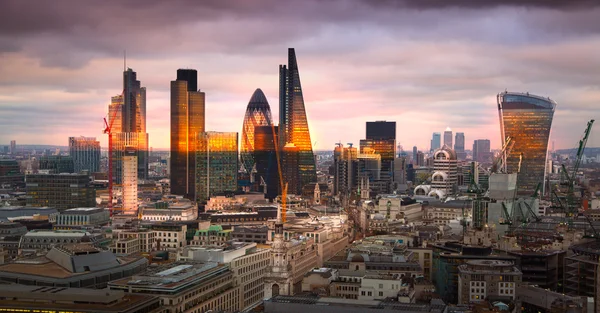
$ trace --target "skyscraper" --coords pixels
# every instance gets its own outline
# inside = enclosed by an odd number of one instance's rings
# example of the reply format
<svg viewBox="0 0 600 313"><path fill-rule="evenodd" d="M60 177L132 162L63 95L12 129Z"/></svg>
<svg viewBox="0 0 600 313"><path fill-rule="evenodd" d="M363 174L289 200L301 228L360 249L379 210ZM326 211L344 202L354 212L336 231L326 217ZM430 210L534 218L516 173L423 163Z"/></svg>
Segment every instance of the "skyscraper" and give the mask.
<svg viewBox="0 0 600 313"><path fill-rule="evenodd" d="M432 136L432 138L430 146L430 151L432 152L440 148L441 146L441 134L437 132L434 132Z"/></svg>
<svg viewBox="0 0 600 313"><path fill-rule="evenodd" d="M284 147L282 153L282 172L283 178L287 186L287 194L301 195L301 181L299 167L299 162L300 152L299 148L292 143L287 143Z"/></svg>
<svg viewBox="0 0 600 313"><path fill-rule="evenodd" d="M288 143L293 143L298 150L298 166L300 181L300 191L302 186L309 183L316 182L316 168L311 139L310 135L298 68L295 52L294 48L288 48L288 65L280 65L279 68L279 132L280 147L284 147Z"/></svg>
<svg viewBox="0 0 600 313"><path fill-rule="evenodd" d="M462 160L466 159L465 146L465 137L463 132L457 132L455 136L454 149L457 155L457 160Z"/></svg>
<svg viewBox="0 0 600 313"><path fill-rule="evenodd" d="M17 151L16 150L16 140L11 140L10 143L10 153L11 155L15 155Z"/></svg>
<svg viewBox="0 0 600 313"><path fill-rule="evenodd" d="M345 195L351 193L357 186L357 177L358 179L357 170L357 158L358 152L356 148L351 146L344 148L342 144L338 144L334 150L334 171L333 194L337 195L341 193Z"/></svg>
<svg viewBox="0 0 600 313"><path fill-rule="evenodd" d="M380 179L382 180L391 182L393 180L394 172L394 164L396 144L396 122L379 121L374 122L367 122L366 133L366 139L360 141L360 154L371 153L379 154L381 157L381 162Z"/></svg>
<svg viewBox="0 0 600 313"><path fill-rule="evenodd" d="M255 166L254 154L255 150L255 128L261 126L271 126L272 122L270 108L266 97L260 88L257 88L252 95L248 104L244 118L243 124L240 157L245 170L250 176Z"/></svg>
<svg viewBox="0 0 600 313"><path fill-rule="evenodd" d="M256 179L258 182L267 199L275 199L279 193L280 186L276 150L278 126L256 126L254 129L254 159L256 170Z"/></svg>
<svg viewBox="0 0 600 313"><path fill-rule="evenodd" d="M473 160L480 163L490 162L492 154L490 148L490 140L488 139L477 139L479 140L474 140L472 154L473 152Z"/></svg>
<svg viewBox="0 0 600 313"><path fill-rule="evenodd" d="M538 183L544 184L547 152L550 132L554 113L557 103L551 99L524 93L504 92L497 95L497 100L501 130L502 143L510 136L515 143L507 160L507 170L513 173L517 171L520 157L522 155L521 171L517 178L518 190L520 194L533 194Z"/></svg>
<svg viewBox="0 0 600 313"><path fill-rule="evenodd" d="M75 173L78 173L82 171L88 171L89 173L100 172L100 142L94 137L82 137L69 137L69 153L73 160Z"/></svg>
<svg viewBox="0 0 600 313"><path fill-rule="evenodd" d="M413 146L412 165L413 164L417 165L417 158L418 150L416 146Z"/></svg>
<svg viewBox="0 0 600 313"><path fill-rule="evenodd" d="M396 122L380 121L375 121L373 122L366 122L366 139L381 140L396 139Z"/></svg>
<svg viewBox="0 0 600 313"><path fill-rule="evenodd" d="M195 199L195 182L197 139L198 134L205 131L205 93L201 92L197 90L197 71L192 69L177 69L177 80L171 82L171 158L170 162L171 194L182 195L190 199Z"/></svg>
<svg viewBox="0 0 600 313"><path fill-rule="evenodd" d="M204 132L199 134L196 157L196 200L199 202L205 202L212 196L229 192L235 192L237 189L237 174L239 169L238 162L238 132Z"/></svg>
<svg viewBox="0 0 600 313"><path fill-rule="evenodd" d="M137 74L132 69L128 68L123 73L123 90L122 94L111 98L111 103L109 107L109 124L112 125L111 132L113 146L111 159L113 163L112 167L113 175L113 179L116 184L122 184L122 163L126 145L135 147L137 155L137 167L138 178L143 179L147 179L148 175L148 135L146 131L146 88L141 86L140 82L137 78Z"/></svg>
<svg viewBox="0 0 600 313"><path fill-rule="evenodd" d="M453 149L453 135L452 131L448 126L444 132L444 138L443 145L446 145L448 148Z"/></svg>
<svg viewBox="0 0 600 313"><path fill-rule="evenodd" d="M122 202L122 211L127 214L136 214L138 209L138 196L137 155L138 155L135 147L127 146L122 158L123 169L122 172L122 193L123 197Z"/></svg>

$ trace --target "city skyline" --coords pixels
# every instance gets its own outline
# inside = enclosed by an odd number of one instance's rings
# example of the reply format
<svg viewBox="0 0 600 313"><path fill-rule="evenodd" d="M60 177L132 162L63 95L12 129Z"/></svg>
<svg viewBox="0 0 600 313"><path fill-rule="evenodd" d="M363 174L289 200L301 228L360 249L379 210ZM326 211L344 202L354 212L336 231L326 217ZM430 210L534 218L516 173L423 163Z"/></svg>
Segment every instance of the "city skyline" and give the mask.
<svg viewBox="0 0 600 313"><path fill-rule="evenodd" d="M147 89L147 130L152 148L169 148L169 83L175 70L182 67L196 68L199 74L198 84L206 93L207 129L240 133L239 117L244 114L249 93L260 87L272 104L277 102L278 64L285 63L284 50L295 46L302 66L304 100L315 150L332 150L338 141L358 143L363 135L366 121L385 120L398 122L397 142L427 152L431 134L449 127L465 134L467 148L476 139L489 138L493 149L501 146L495 96L502 91L529 92L554 99L562 105L556 110L551 138L557 148L573 148L581 135L580 129L593 113L600 96L595 72L600 63L594 52L600 47L599 29L593 21L600 8L584 1L572 1L572 8L552 3L545 6L525 1L523 5L474 4L468 1L450 1L443 5L432 2L421 7L403 2L372 5L365 1L353 1L354 6L345 6L342 1L291 3L260 1L267 10L256 10L241 3L199 6L189 2L190 11L181 13L205 16L214 10L214 16L202 22L162 17L173 27L159 28L146 22L130 30L137 36L133 42L118 33L117 26L127 27L133 25L124 12L133 5L125 3L107 3L99 6L100 12L116 12L109 17L92 12L68 1L57 2L57 13L63 5L81 13L72 19L47 13L44 5L8 1L1 15L4 25L0 38L2 57L0 61L0 123L9 130L0 132L0 143L7 146L13 138L20 144L65 144L69 136L97 137L104 148L108 138L100 132L110 97L121 93L122 49L128 50L127 65L136 71ZM218 29L215 34L205 32L202 46L178 34L186 25L195 30L203 28ZM150 3L137 19L152 20L168 8L159 3ZM277 21L267 22L264 18L273 12L282 14L297 31L287 26L272 30ZM21 10L31 11L38 23L12 19ZM588 146L600 146L600 130L594 129ZM433 20L440 20L438 25L424 25ZM322 12L339 12L331 17ZM279 112L273 112L273 119L278 120ZM96 21L97 27L87 27Z"/></svg>

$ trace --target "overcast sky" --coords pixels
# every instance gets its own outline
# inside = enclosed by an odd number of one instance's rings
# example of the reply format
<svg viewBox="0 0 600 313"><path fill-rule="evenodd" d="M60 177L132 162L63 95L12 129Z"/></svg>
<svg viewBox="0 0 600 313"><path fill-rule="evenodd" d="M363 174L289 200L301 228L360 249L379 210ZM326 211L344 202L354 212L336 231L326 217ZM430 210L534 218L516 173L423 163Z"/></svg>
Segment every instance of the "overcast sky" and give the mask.
<svg viewBox="0 0 600 313"><path fill-rule="evenodd" d="M467 150L475 139L491 138L493 147L498 147L500 139L496 94L505 90L527 92L550 97L558 102L551 135L557 149L575 147L589 118L600 118L600 1L552 0L397 0L311 0L293 1L271 0L204 0L66 1L0 0L0 145L16 139L18 144L67 144L67 136L98 136L104 147L107 140L100 130L111 96L121 93L122 86L123 50L127 50L127 65L137 72L143 86L147 87L147 124L152 148L169 147L169 82L175 79L177 68L195 68L199 74L198 86L206 95L206 129L212 131L240 131L248 100L256 88L261 88L269 99L274 119L278 120L278 65L287 63L287 47L295 47L311 134L318 150L331 149L337 141L356 143L365 136L365 121L384 120L397 121L397 141L410 151L414 145L428 150L432 132L443 132L446 127L465 132ZM600 146L600 125L596 125L588 146Z"/></svg>

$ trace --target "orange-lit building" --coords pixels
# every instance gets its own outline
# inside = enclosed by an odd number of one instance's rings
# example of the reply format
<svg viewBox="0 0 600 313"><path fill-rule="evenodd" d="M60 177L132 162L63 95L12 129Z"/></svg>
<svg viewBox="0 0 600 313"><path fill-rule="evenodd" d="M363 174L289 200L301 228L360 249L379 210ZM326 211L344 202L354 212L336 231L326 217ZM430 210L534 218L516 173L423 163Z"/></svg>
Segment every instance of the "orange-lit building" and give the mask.
<svg viewBox="0 0 600 313"><path fill-rule="evenodd" d="M196 155L196 200L199 202L206 202L210 197L236 191L237 189L238 157L238 132L204 132L199 134L197 143L198 147Z"/></svg>
<svg viewBox="0 0 600 313"><path fill-rule="evenodd" d="M271 126L272 122L270 107L266 97L260 88L257 88L253 94L248 104L244 118L243 125L240 152L240 158L246 174L250 176L250 180L253 181L252 173L257 170L254 152L255 152L255 131L257 127L264 126ZM255 180L260 182L260 178L257 177Z"/></svg>

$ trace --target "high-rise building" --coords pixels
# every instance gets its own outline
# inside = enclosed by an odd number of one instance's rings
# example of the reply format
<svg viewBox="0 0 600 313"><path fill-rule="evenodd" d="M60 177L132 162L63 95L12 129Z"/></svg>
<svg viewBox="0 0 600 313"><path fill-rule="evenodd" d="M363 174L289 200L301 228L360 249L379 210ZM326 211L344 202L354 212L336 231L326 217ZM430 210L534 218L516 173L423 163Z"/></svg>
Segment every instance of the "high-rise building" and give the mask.
<svg viewBox="0 0 600 313"><path fill-rule="evenodd" d="M396 122L380 121L376 121L372 122L366 122L366 139L381 140L392 139L396 140Z"/></svg>
<svg viewBox="0 0 600 313"><path fill-rule="evenodd" d="M31 174L26 176L27 206L44 207L52 207L60 210L81 207L96 207L96 199L95 190L90 184L90 179L88 175L82 174L70 174L64 173L60 174Z"/></svg>
<svg viewBox="0 0 600 313"><path fill-rule="evenodd" d="M16 146L16 140L11 140L10 143L10 153L11 155L15 155L17 153Z"/></svg>
<svg viewBox="0 0 600 313"><path fill-rule="evenodd" d="M518 192L522 194L532 194L539 182L544 184L549 137L554 113L557 103L551 99L524 93L505 92L498 94L497 99L501 129L502 143L510 136L515 143L507 160L507 172L517 172L520 156L522 155L521 171L518 175Z"/></svg>
<svg viewBox="0 0 600 313"><path fill-rule="evenodd" d="M69 155L73 158L74 168L74 172L77 173L84 171L88 171L89 173L100 172L100 156L101 152L100 143L95 137L82 137L69 137Z"/></svg>
<svg viewBox="0 0 600 313"><path fill-rule="evenodd" d="M123 90L122 94L111 98L111 103L109 107L109 125L111 125L112 155L111 157L112 161L113 181L118 185L122 183L122 160L126 146L131 146L135 147L138 155L138 178L143 179L147 179L148 175L148 134L146 131L146 88L141 86L140 80L137 80L137 74L129 68L123 72Z"/></svg>
<svg viewBox="0 0 600 313"><path fill-rule="evenodd" d="M238 132L204 132L199 134L197 147L196 170L196 200L199 202L205 202L213 196L237 191L237 174L239 169L238 162Z"/></svg>
<svg viewBox="0 0 600 313"><path fill-rule="evenodd" d="M432 138L430 146L430 151L432 152L440 148L441 148L441 134L437 132L434 132L432 136Z"/></svg>
<svg viewBox="0 0 600 313"><path fill-rule="evenodd" d="M443 147L435 151L433 157L433 170L431 187L432 189L441 191L443 193L437 193L441 197L450 195L455 191L457 186L458 168L455 151L444 145Z"/></svg>
<svg viewBox="0 0 600 313"><path fill-rule="evenodd" d="M357 185L357 158L358 152L356 148L351 146L344 148L342 144L338 144L334 150L334 170L333 193L335 195L342 193L345 195L353 191Z"/></svg>
<svg viewBox="0 0 600 313"><path fill-rule="evenodd" d="M280 186L276 150L278 126L256 126L254 129L254 145L254 159L256 170L256 179L258 182L267 199L275 199L279 193Z"/></svg>
<svg viewBox="0 0 600 313"><path fill-rule="evenodd" d="M241 147L240 156L245 172L251 176L255 168L254 151L255 153L255 128L261 126L270 126L272 122L270 108L269 104L266 97L260 88L257 88L251 97L246 110L243 123Z"/></svg>
<svg viewBox="0 0 600 313"><path fill-rule="evenodd" d="M136 214L138 210L138 196L137 153L135 147L126 147L125 152L122 158L123 168L122 179L122 192L123 196L122 207L124 213L129 214Z"/></svg>
<svg viewBox="0 0 600 313"><path fill-rule="evenodd" d="M18 185L24 185L24 176L21 172L19 163L14 159L4 159L0 158L0 186L3 185L13 186Z"/></svg>
<svg viewBox="0 0 600 313"><path fill-rule="evenodd" d="M45 155L40 157L39 162L39 170L46 171L53 174L66 173L74 173L74 161L72 156L50 155Z"/></svg>
<svg viewBox="0 0 600 313"><path fill-rule="evenodd" d="M393 176L393 165L395 157L395 139L378 140L368 139L360 140L360 154L379 154L381 157L381 164L380 179L392 182Z"/></svg>
<svg viewBox="0 0 600 313"><path fill-rule="evenodd" d="M294 48L288 48L288 65L279 65L279 117L280 121L279 126L279 141L282 148L288 143L292 143L298 149L300 186L300 191L302 186L317 181L316 172L316 165L312 147L312 143L310 135L298 68L295 52Z"/></svg>
<svg viewBox="0 0 600 313"><path fill-rule="evenodd" d="M302 190L301 185L301 180L299 168L300 166L300 149L292 143L288 143L283 147L281 165L282 169L282 173L284 181L287 185L287 193L289 194L300 195Z"/></svg>
<svg viewBox="0 0 600 313"><path fill-rule="evenodd" d="M492 155L490 148L490 140L488 139L477 139L479 140L474 140L472 154L473 152L473 160L480 163L490 162Z"/></svg>
<svg viewBox="0 0 600 313"><path fill-rule="evenodd" d="M197 146L197 138L198 134L205 131L205 93L197 90L197 71L192 69L177 69L177 80L171 82L171 136L170 140L171 146L170 175L171 189L171 193L177 195L182 195L190 199L195 199L195 168Z"/></svg>
<svg viewBox="0 0 600 313"><path fill-rule="evenodd" d="M465 145L465 137L463 132L457 132L455 136L454 147L454 149L457 155L457 159L460 160L465 160L466 158Z"/></svg>
<svg viewBox="0 0 600 313"><path fill-rule="evenodd" d="M413 146L412 163L412 164L416 165L417 164L418 150L416 146Z"/></svg>
<svg viewBox="0 0 600 313"><path fill-rule="evenodd" d="M421 166L425 166L425 154L423 152L419 151L418 150L417 155L416 165L420 167Z"/></svg>
<svg viewBox="0 0 600 313"><path fill-rule="evenodd" d="M447 146L448 148L453 149L453 135L452 131L448 126L444 132L444 136L443 145Z"/></svg>

